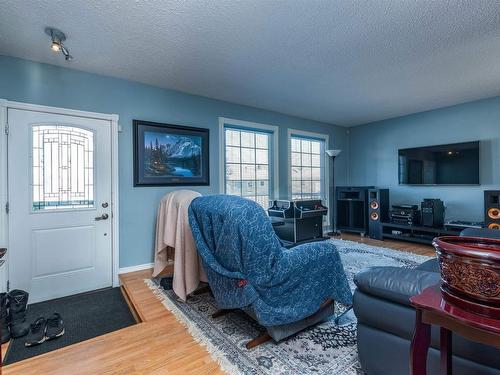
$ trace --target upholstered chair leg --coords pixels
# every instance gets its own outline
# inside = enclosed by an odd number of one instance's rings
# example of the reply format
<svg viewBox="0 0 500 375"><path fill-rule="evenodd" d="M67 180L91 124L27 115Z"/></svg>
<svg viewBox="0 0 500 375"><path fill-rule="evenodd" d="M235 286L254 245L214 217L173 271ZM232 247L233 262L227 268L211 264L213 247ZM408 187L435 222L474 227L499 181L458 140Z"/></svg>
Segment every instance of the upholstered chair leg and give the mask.
<svg viewBox="0 0 500 375"><path fill-rule="evenodd" d="M225 315L235 310L227 309L220 309L218 310L212 314L212 318L215 319Z"/></svg>
<svg viewBox="0 0 500 375"><path fill-rule="evenodd" d="M249 350L258 346L262 344L271 340L272 339L270 335L266 332L248 342L245 347Z"/></svg>
<svg viewBox="0 0 500 375"><path fill-rule="evenodd" d="M353 307L352 305L350 306L348 306L347 309L334 319L334 323L338 325L341 318L349 312Z"/></svg>

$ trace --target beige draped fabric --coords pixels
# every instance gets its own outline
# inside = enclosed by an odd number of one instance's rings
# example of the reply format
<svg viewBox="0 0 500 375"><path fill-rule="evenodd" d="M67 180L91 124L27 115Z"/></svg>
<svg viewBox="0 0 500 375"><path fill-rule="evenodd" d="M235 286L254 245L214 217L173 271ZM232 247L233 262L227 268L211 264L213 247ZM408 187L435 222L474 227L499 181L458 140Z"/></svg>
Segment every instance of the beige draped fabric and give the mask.
<svg viewBox="0 0 500 375"><path fill-rule="evenodd" d="M188 190L179 190L168 194L163 197L160 203L157 214L155 257L153 276L157 276L164 270L166 266L174 262L173 289L177 296L183 300L198 287L200 281L207 281L201 262L199 258L189 224L188 217L188 209L192 200L201 194Z"/></svg>

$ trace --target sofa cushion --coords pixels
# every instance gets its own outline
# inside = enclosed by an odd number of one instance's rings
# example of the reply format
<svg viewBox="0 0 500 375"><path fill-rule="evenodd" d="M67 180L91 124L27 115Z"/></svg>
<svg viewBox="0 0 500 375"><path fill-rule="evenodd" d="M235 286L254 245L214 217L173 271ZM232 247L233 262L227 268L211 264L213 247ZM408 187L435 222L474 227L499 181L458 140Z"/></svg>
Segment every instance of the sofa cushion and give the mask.
<svg viewBox="0 0 500 375"><path fill-rule="evenodd" d="M389 301L385 299L365 293L356 288L354 296L353 310L359 324L364 324L375 328L382 331L388 332L408 340L411 340L415 324L415 311L412 307Z"/></svg>
<svg viewBox="0 0 500 375"><path fill-rule="evenodd" d="M354 282L359 289L365 293L405 305L410 305L409 298L420 293L424 289L429 286L438 284L441 280L439 273L423 271L422 270L382 266L384 267L370 267L363 270L354 276Z"/></svg>

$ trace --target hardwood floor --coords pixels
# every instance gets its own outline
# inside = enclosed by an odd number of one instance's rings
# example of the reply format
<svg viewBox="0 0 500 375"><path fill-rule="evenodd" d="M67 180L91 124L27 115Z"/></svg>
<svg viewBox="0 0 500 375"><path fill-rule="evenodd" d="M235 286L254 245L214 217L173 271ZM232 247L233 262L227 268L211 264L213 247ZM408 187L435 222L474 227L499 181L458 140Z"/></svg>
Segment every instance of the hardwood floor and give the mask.
<svg viewBox="0 0 500 375"><path fill-rule="evenodd" d="M341 238L346 240L350 240L368 244L374 246L386 247L401 251L404 251L427 256L435 256L435 252L434 248L430 245L420 244L403 241L393 240L387 240L381 241L372 239L368 237L363 237L356 234L352 234L342 233Z"/></svg>
<svg viewBox="0 0 500 375"><path fill-rule="evenodd" d="M126 293L134 306L142 322L133 326L16 363L3 368L2 375L21 374L25 375L54 374L76 375L81 374L159 374L222 374L217 364L212 361L208 352L194 341L187 331L154 295L143 281L151 276L151 270L147 270L121 275L120 278Z"/></svg>
<svg viewBox="0 0 500 375"><path fill-rule="evenodd" d="M181 323L166 309L143 281L151 276L151 269L121 275L122 288L134 310L135 315L141 322L135 325L51 352L4 367L2 375L69 374L73 375L86 374L121 374L125 375L146 374L190 374L211 375L222 374L222 372L203 347L196 343ZM358 241L376 246L383 246L424 255L434 255L433 247L396 241L378 241L350 234L343 234L342 239ZM2 352L7 348L3 345Z"/></svg>

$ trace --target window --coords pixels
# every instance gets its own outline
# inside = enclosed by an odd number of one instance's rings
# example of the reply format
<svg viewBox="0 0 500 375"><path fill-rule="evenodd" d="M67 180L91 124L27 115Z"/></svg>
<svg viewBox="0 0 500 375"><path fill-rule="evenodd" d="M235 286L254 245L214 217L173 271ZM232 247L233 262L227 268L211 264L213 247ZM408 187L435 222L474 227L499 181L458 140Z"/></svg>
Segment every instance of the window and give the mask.
<svg viewBox="0 0 500 375"><path fill-rule="evenodd" d="M325 140L316 139L308 137L290 134L291 164L291 191L292 199L327 199L325 191Z"/></svg>
<svg viewBox="0 0 500 375"><path fill-rule="evenodd" d="M94 134L90 131L76 127L56 125L40 125L32 127L32 207L34 211L75 208L89 208L94 206Z"/></svg>
<svg viewBox="0 0 500 375"><path fill-rule="evenodd" d="M274 132L266 131L258 129L254 129L246 127L242 128L230 125L224 125L223 129L224 133L224 151L225 155L224 162L224 193L228 194L241 196L255 201L260 204L263 208L267 209L273 197L274 180L273 175L273 152Z"/></svg>

